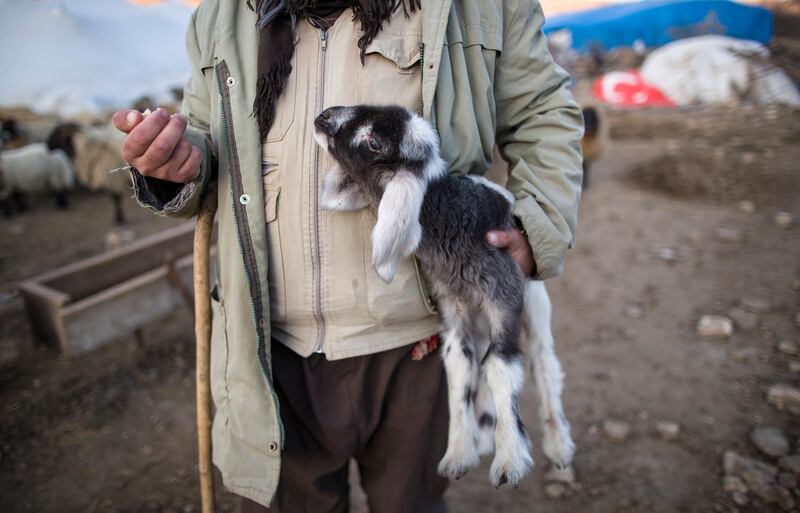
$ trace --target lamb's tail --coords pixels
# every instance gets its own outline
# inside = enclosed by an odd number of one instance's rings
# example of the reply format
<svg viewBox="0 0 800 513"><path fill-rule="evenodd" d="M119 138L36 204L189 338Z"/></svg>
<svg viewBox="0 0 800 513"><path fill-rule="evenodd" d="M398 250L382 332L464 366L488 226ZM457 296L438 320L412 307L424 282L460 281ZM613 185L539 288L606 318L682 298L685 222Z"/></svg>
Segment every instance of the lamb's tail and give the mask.
<svg viewBox="0 0 800 513"><path fill-rule="evenodd" d="M550 299L543 282L539 281L529 281L525 288L524 311L523 317L530 344L529 359L536 382L540 404L540 419L543 430L543 451L548 459L557 467L566 467L571 463L575 450L575 446L570 434L570 426L564 413L561 398L564 374L554 349L554 340L551 328L551 319L552 309Z"/></svg>

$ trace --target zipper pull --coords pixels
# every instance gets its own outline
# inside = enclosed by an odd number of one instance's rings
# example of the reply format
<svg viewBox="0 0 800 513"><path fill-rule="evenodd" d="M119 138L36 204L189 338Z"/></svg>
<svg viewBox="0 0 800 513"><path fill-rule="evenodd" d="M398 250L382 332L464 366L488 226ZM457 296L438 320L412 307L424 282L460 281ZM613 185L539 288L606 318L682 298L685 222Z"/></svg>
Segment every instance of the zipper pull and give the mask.
<svg viewBox="0 0 800 513"><path fill-rule="evenodd" d="M327 30L324 30L320 32L321 46L322 51L326 51L327 45Z"/></svg>

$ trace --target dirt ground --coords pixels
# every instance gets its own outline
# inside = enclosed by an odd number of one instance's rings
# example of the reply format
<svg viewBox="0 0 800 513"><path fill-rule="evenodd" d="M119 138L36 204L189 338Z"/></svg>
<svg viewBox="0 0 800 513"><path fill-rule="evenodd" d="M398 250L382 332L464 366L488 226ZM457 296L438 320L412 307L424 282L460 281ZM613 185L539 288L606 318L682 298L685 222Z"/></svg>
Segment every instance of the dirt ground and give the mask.
<svg viewBox="0 0 800 513"><path fill-rule="evenodd" d="M796 317L800 308L800 167L800 112L749 107L681 112L614 112L604 118L610 128L604 154L592 167L591 186L582 199L577 247L570 253L564 275L547 283L554 302L554 327L558 352L566 372L565 406L578 448L575 463L577 485L560 488L563 498L546 498L534 396L530 388L523 396L523 416L533 432L538 466L517 490L493 490L488 479L488 459L446 492L450 512L579 512L638 513L782 511L748 492L738 505L723 487L723 455L728 449L775 465L775 459L760 454L749 439L755 426L780 427L795 453L800 449L800 418L778 410L766 401L766 389L777 382L800 386L799 360L775 349L781 341L800 342ZM195 452L193 345L189 316L181 312L146 330L143 343L128 338L88 355L67 361L42 348L17 365L0 369L0 511L66 512L71 511L198 512ZM75 199L72 211L56 212L46 203L20 219L0 221L4 241L0 255L0 290L8 290L14 281L101 250L111 225L96 210L107 198L86 195ZM697 319L706 314L733 317L734 335L724 340L703 340L696 332ZM169 224L128 206L136 238ZM612 418L631 429L624 441L611 442L603 425ZM657 422L679 422L677 440L666 441L656 433ZM774 222L777 212L790 212L796 223L785 229ZM235 511L234 499L223 492L219 504L222 511Z"/></svg>

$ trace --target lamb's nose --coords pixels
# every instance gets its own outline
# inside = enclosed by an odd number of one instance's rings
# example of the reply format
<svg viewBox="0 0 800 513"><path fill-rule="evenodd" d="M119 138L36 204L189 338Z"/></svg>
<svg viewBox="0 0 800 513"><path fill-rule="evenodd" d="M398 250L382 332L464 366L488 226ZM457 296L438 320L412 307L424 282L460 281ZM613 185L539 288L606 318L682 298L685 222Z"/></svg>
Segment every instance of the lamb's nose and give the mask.
<svg viewBox="0 0 800 513"><path fill-rule="evenodd" d="M334 108L329 108L324 111L318 115L315 121L315 127L319 130L331 136L333 127L331 122L333 118L333 112Z"/></svg>

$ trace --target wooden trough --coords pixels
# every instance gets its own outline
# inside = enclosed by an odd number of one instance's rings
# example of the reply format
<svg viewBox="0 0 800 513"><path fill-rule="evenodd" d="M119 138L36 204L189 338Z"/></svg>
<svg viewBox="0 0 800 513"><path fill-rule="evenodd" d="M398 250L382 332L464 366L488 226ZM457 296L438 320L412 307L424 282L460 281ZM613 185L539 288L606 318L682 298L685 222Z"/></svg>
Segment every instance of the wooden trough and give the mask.
<svg viewBox="0 0 800 513"><path fill-rule="evenodd" d="M191 302L193 221L134 242L127 246L79 261L38 276L21 284L20 289L23 294L34 337L39 341L65 354L77 354L91 350L135 331L169 314L177 308L185 308L187 300Z"/></svg>

